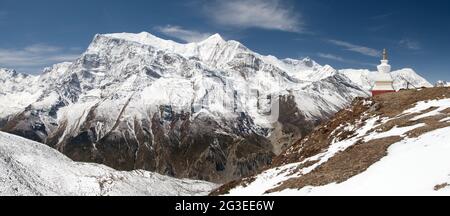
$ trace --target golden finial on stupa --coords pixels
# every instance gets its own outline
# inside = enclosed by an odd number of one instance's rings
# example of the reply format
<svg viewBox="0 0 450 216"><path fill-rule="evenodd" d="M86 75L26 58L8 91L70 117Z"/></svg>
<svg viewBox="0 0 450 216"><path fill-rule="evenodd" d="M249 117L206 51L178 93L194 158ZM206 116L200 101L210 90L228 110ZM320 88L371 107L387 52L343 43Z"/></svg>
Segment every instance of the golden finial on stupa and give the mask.
<svg viewBox="0 0 450 216"><path fill-rule="evenodd" d="M388 60L388 56L387 49L384 49L383 52L383 60Z"/></svg>

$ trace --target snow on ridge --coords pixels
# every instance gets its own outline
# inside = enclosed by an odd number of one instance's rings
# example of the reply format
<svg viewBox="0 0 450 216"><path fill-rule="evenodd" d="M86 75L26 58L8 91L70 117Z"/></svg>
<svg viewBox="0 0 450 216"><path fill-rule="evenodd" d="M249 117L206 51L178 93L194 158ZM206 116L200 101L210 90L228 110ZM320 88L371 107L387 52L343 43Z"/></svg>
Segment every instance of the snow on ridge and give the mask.
<svg viewBox="0 0 450 216"><path fill-rule="evenodd" d="M175 53L180 54L186 57L191 57L199 55L199 51L200 47L210 45L212 46L218 44L229 43L222 38L219 34L215 34L202 41L193 43L187 43L183 44L170 40L163 39L155 36L150 33L146 32L142 32L137 34L131 33L122 33L102 34L96 35L96 37L105 37L119 39L137 43L151 46L161 50L166 50Z"/></svg>
<svg viewBox="0 0 450 216"><path fill-rule="evenodd" d="M215 66L223 67L223 66L231 61L236 54L241 53L247 53L252 54L277 67L287 72L291 75L300 76L302 80L315 81L322 79L324 77L332 76L335 70L329 65L322 66L310 58L298 59L290 59L292 58L280 59L271 55L263 55L255 52L249 49L239 42L234 40L225 40L217 33L202 41L184 44L169 40L162 39L147 32L143 32L138 34L128 33L118 33L99 35L95 37L106 37L120 39L128 41L151 46L161 50L165 50L171 52L176 53L188 58L192 57L196 57L204 61L215 61Z"/></svg>

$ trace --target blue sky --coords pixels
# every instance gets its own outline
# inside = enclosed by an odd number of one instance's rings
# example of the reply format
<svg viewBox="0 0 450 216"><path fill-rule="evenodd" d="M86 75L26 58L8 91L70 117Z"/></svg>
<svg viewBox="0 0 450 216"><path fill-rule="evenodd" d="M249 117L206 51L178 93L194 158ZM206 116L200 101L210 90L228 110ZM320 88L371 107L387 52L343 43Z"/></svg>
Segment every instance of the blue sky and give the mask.
<svg viewBox="0 0 450 216"><path fill-rule="evenodd" d="M437 79L450 80L450 1L444 0L293 0L229 0L225 1L207 0L74 0L0 0L0 67L6 67L29 73L40 73L43 67L59 62L73 60L85 50L96 33L127 32L138 32L147 31L158 36L182 42L200 40L213 33L220 33L223 37L240 41L251 49L262 54L270 54L282 58L301 58L309 56L322 64L329 64L336 68L368 68L374 70L379 61L379 52L384 48L389 48L391 63L394 69L410 67L434 83Z"/></svg>

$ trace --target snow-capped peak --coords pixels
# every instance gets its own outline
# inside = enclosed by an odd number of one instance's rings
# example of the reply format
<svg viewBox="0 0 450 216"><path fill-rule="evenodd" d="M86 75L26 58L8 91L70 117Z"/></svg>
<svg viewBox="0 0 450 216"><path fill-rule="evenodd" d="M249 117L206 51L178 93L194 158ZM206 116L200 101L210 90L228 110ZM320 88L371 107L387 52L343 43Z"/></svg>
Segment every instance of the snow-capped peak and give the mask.
<svg viewBox="0 0 450 216"><path fill-rule="evenodd" d="M170 40L165 40L155 36L147 32L136 33L113 33L111 34L97 35L107 37L120 39L138 43L155 46L154 45L158 45L171 44L169 45L177 44L179 44L175 42Z"/></svg>
<svg viewBox="0 0 450 216"><path fill-rule="evenodd" d="M96 35L88 50L98 50L94 48L96 48L104 43L109 39L116 39L139 44L151 46L157 49L166 50L175 50L179 49L185 45L180 44L171 40L162 39L151 34L147 32L142 32L140 33L122 33L100 34Z"/></svg>
<svg viewBox="0 0 450 216"><path fill-rule="evenodd" d="M6 77L12 77L17 75L17 74L16 70L8 69L4 68L0 68L0 79Z"/></svg>
<svg viewBox="0 0 450 216"><path fill-rule="evenodd" d="M204 40L200 42L198 42L198 44L213 43L221 43L226 42L220 34L217 33L212 35L211 36Z"/></svg>

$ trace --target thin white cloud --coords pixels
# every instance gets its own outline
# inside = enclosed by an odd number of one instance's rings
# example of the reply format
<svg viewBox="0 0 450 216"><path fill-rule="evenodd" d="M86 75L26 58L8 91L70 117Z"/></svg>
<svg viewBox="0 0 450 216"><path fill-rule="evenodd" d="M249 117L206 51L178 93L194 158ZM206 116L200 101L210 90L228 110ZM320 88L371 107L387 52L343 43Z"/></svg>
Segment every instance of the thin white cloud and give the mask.
<svg viewBox="0 0 450 216"><path fill-rule="evenodd" d="M328 40L328 42L337 46L339 46L345 49L346 50L358 53L364 55L374 57L380 56L381 54L381 52L375 49L363 46L353 44L348 42L337 40Z"/></svg>
<svg viewBox="0 0 450 216"><path fill-rule="evenodd" d="M389 18L393 15L392 11L391 13L388 13L380 14L370 17L370 19L375 20L381 20Z"/></svg>
<svg viewBox="0 0 450 216"><path fill-rule="evenodd" d="M331 60L346 63L348 64L359 65L369 66L373 67L377 65L373 63L362 62L349 59L347 59L337 55L328 53L317 53L317 56L321 58Z"/></svg>
<svg viewBox="0 0 450 216"><path fill-rule="evenodd" d="M388 25L378 25L376 26L372 26L367 28L368 31L374 32L378 32L386 28L387 28Z"/></svg>
<svg viewBox="0 0 450 216"><path fill-rule="evenodd" d="M244 28L257 28L273 30L277 30L291 32L304 32L304 26L300 14L295 12L292 7L290 7L280 0L235 0L217 1L217 0L206 5L205 8L206 15L212 19L217 24L230 27Z"/></svg>
<svg viewBox="0 0 450 216"><path fill-rule="evenodd" d="M62 48L54 46L52 46L44 44L34 44L29 46L28 46L24 48L24 51L31 53L51 53L60 51Z"/></svg>
<svg viewBox="0 0 450 216"><path fill-rule="evenodd" d="M0 11L0 23L3 23L5 20L8 14L6 11Z"/></svg>
<svg viewBox="0 0 450 216"><path fill-rule="evenodd" d="M317 56L323 58L332 60L337 61L344 62L348 62L347 60L339 56L333 54L325 53L318 53Z"/></svg>
<svg viewBox="0 0 450 216"><path fill-rule="evenodd" d="M42 69L53 64L68 61L72 61L80 56L80 52L75 52L69 49L65 49L61 47L47 45L45 44L34 44L29 46L18 49L10 49L0 48L0 67L7 68L15 69L21 72L35 74L42 72Z"/></svg>
<svg viewBox="0 0 450 216"><path fill-rule="evenodd" d="M413 50L420 50L421 48L421 46L419 42L409 39L403 39L399 42L400 46L401 46L408 49Z"/></svg>
<svg viewBox="0 0 450 216"><path fill-rule="evenodd" d="M203 40L207 38L213 34L209 33L204 33L197 31L185 29L179 26L178 26L166 25L168 26L160 27L155 28L162 33L169 36L179 39L186 42L198 42Z"/></svg>

